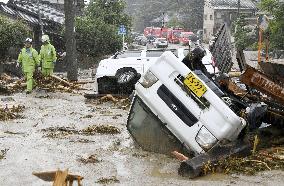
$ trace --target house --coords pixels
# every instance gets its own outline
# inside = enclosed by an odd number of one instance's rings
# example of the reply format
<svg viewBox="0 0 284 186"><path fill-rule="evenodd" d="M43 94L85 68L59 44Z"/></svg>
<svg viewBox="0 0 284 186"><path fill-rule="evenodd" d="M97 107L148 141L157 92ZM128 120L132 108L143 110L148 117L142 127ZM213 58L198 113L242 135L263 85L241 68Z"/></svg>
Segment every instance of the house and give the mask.
<svg viewBox="0 0 284 186"><path fill-rule="evenodd" d="M50 36L54 42L52 43L58 48L62 48L64 44L62 36L62 29L64 25L64 0L39 0L41 1L35 0L0 0L0 14L8 17L12 19L19 19L25 22L31 29L33 31L35 46L38 49L40 45L40 37L42 34L42 32ZM84 4L84 0L77 0L77 11L79 12Z"/></svg>
<svg viewBox="0 0 284 186"><path fill-rule="evenodd" d="M250 17L254 16L257 10L257 8L255 4L250 0L205 0L204 10L204 14L203 16L204 20L203 27L203 37L204 41L208 41L218 30L225 22L229 28L229 30L232 26L233 22L237 19L238 15L238 10L240 14L245 15L248 17ZM237 3L239 2L240 4Z"/></svg>

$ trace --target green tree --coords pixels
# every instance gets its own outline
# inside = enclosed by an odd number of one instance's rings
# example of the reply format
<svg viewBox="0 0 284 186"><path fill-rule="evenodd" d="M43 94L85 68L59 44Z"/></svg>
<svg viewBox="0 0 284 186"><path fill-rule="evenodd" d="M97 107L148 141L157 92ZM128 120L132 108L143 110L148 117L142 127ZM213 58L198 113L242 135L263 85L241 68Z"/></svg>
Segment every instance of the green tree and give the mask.
<svg viewBox="0 0 284 186"><path fill-rule="evenodd" d="M271 20L270 21L269 27L270 35L271 47L277 49L284 49L284 3L279 1L280 0L262 0L260 6L263 11L266 11L272 15L273 19Z"/></svg>
<svg viewBox="0 0 284 186"><path fill-rule="evenodd" d="M250 34L252 30L247 27L247 23L245 19L245 16L242 15L236 20L235 25L235 31L234 35L235 39L235 45L238 50L243 50L247 47L253 44L256 40L249 35L249 32Z"/></svg>
<svg viewBox="0 0 284 186"><path fill-rule="evenodd" d="M111 54L121 49L122 47L122 38L117 34L119 25L125 25L128 31L130 30L131 24L131 19L128 15L124 13L125 2L120 0L114 1L98 0L94 0L88 7L85 11L84 16L76 18L76 34L77 45L78 49L81 53L89 55L93 57L101 57L105 55Z"/></svg>
<svg viewBox="0 0 284 186"><path fill-rule="evenodd" d="M0 41L0 58L2 59L6 57L8 49L11 47L20 47L22 44L25 38L30 34L30 30L23 22L16 20L17 21L11 20L3 16L0 16L0 36L1 34Z"/></svg>
<svg viewBox="0 0 284 186"><path fill-rule="evenodd" d="M177 17L172 17L167 24L167 27L184 27L183 23L180 21L179 21Z"/></svg>

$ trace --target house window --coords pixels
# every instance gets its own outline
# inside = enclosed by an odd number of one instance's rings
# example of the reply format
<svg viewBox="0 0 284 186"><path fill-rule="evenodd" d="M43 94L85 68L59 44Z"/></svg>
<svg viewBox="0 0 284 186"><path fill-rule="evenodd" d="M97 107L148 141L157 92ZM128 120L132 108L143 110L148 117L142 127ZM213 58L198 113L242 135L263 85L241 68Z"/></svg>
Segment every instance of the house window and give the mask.
<svg viewBox="0 0 284 186"><path fill-rule="evenodd" d="M205 14L204 17L205 20L207 20L207 14Z"/></svg>
<svg viewBox="0 0 284 186"><path fill-rule="evenodd" d="M208 33L207 32L206 28L204 28L204 34Z"/></svg>
<svg viewBox="0 0 284 186"><path fill-rule="evenodd" d="M213 16L211 14L210 16L210 20L213 20Z"/></svg>

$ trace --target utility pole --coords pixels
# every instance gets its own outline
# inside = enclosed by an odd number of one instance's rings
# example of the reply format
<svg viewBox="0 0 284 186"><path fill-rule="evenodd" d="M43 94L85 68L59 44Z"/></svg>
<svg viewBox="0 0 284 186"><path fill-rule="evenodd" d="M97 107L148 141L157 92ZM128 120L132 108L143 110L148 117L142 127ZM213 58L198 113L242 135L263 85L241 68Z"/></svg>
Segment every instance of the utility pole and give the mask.
<svg viewBox="0 0 284 186"><path fill-rule="evenodd" d="M237 7L238 5L237 14L238 19L240 15L239 16L240 12L240 0L238 0L238 4Z"/></svg>
<svg viewBox="0 0 284 186"><path fill-rule="evenodd" d="M66 56L67 72L67 76L68 80L73 81L77 81L78 79L78 68L76 50L75 30L75 16L76 8L75 10L76 0L64 0L65 23L65 30L66 50Z"/></svg>

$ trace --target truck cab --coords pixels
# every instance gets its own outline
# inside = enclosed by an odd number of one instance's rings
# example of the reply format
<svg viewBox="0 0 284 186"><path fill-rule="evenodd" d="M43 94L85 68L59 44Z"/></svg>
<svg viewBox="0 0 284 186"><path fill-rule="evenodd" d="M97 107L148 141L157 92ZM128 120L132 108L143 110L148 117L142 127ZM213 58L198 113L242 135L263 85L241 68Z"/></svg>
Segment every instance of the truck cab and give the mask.
<svg viewBox="0 0 284 186"><path fill-rule="evenodd" d="M207 152L220 142L227 142L234 141L246 124L245 120L234 113L225 102L221 99L222 93L217 87L209 86L210 80L203 78L202 73L196 73L187 68L173 53L167 51L155 62L135 85L135 92L128 118L127 125L128 130L136 142L145 150L167 154L177 149L183 149L196 155Z"/></svg>

